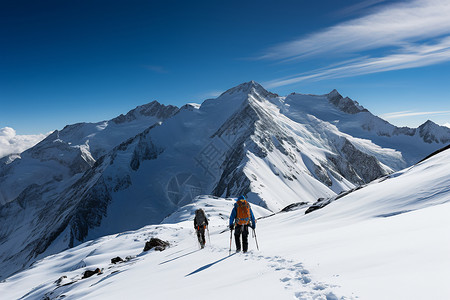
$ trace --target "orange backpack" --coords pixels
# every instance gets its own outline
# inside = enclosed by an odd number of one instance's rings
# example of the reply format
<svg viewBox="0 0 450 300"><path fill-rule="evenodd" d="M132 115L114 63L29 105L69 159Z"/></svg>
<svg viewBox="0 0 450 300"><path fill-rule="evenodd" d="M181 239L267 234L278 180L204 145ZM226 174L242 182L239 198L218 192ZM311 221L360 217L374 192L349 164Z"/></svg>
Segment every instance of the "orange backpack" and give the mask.
<svg viewBox="0 0 450 300"><path fill-rule="evenodd" d="M250 206L248 202L244 199L241 199L236 202L236 223L239 225L247 225L250 223L251 217L250 210Z"/></svg>

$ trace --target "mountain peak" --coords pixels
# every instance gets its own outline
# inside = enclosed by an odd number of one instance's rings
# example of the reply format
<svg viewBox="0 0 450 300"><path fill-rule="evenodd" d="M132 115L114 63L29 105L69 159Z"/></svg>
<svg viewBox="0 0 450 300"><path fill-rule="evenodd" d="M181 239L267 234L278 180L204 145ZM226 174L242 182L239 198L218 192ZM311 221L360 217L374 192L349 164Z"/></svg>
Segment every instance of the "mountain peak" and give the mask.
<svg viewBox="0 0 450 300"><path fill-rule="evenodd" d="M343 98L339 92L335 89L333 89L328 95L327 93L328 98Z"/></svg>
<svg viewBox="0 0 450 300"><path fill-rule="evenodd" d="M258 83L252 80L251 81L240 84L239 85L228 90L221 94L221 96L226 95L231 95L239 93L250 94L257 94L264 97L268 97L272 98L274 97L278 97L278 95L270 92L265 89Z"/></svg>
<svg viewBox="0 0 450 300"><path fill-rule="evenodd" d="M418 127L421 128L425 127L429 126L427 127L432 126L440 126L438 125L432 121L431 120L427 120L427 121L423 123L423 124Z"/></svg>
<svg viewBox="0 0 450 300"><path fill-rule="evenodd" d="M367 111L367 110L356 101L353 100L348 97L344 97L335 89L326 95L330 102L331 103L337 107L342 111L351 114L355 114L360 112Z"/></svg>
<svg viewBox="0 0 450 300"><path fill-rule="evenodd" d="M175 114L179 109L178 107L171 105L167 105L161 104L155 100L150 103L138 106L135 109L131 110L125 115L122 114L111 120L117 124L137 119L140 116L153 116L163 120L168 118Z"/></svg>
<svg viewBox="0 0 450 300"><path fill-rule="evenodd" d="M418 127L419 135L423 138L425 142L430 143L448 143L450 140L448 137L450 136L450 128L445 127L437 124L430 120L427 120L427 121Z"/></svg>

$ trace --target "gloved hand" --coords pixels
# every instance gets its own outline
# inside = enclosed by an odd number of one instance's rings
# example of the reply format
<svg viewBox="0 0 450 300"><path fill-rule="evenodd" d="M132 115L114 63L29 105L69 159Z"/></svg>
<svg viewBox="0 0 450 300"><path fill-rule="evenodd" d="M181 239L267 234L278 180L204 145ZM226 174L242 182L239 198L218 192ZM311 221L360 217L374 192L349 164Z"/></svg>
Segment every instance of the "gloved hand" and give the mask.
<svg viewBox="0 0 450 300"><path fill-rule="evenodd" d="M230 224L232 225L229 225L230 230L233 230L234 228L234 224Z"/></svg>
<svg viewBox="0 0 450 300"><path fill-rule="evenodd" d="M256 229L256 224L252 224L251 228L254 230Z"/></svg>

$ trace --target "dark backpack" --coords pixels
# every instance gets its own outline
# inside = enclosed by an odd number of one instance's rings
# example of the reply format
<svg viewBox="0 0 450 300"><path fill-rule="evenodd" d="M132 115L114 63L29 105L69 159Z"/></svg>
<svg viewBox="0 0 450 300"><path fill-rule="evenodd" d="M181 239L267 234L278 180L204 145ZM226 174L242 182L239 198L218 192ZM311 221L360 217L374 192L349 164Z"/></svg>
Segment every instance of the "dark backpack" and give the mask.
<svg viewBox="0 0 450 300"><path fill-rule="evenodd" d="M201 226L206 225L207 221L207 219L203 210L201 209L197 209L195 212L195 218L197 226Z"/></svg>
<svg viewBox="0 0 450 300"><path fill-rule="evenodd" d="M251 219L250 206L248 202L244 199L241 199L236 202L236 223L239 225L246 225L250 224Z"/></svg>

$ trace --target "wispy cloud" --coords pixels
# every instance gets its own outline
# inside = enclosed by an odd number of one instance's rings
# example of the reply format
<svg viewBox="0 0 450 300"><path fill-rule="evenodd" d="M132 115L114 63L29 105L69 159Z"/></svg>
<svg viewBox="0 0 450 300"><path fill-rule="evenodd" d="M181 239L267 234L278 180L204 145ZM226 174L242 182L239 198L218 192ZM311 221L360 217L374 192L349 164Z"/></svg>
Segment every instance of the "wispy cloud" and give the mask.
<svg viewBox="0 0 450 300"><path fill-rule="evenodd" d="M45 138L49 133L45 134L31 135L16 135L16 131L10 127L0 128L0 158L14 153L20 153L30 148Z"/></svg>
<svg viewBox="0 0 450 300"><path fill-rule="evenodd" d="M314 55L320 55L326 53L354 53L366 50L377 49L384 47L399 46L409 43L450 34L450 2L443 0L417 0L398 4L386 5L369 15L339 24L305 37L276 46L267 50L265 54L260 57L261 59L288 60L305 58Z"/></svg>
<svg viewBox="0 0 450 300"><path fill-rule="evenodd" d="M332 66L267 82L268 87L276 87L295 83L307 80L318 80L347 77L403 69L419 67L450 61L450 1L438 0L415 0L412 1L380 6L371 14L330 27L324 30L268 49L259 59L272 60L282 62L300 62L306 58L310 59L323 57L332 58L342 54L353 59L336 63ZM382 1L368 0L358 4L363 6L374 5Z"/></svg>
<svg viewBox="0 0 450 300"><path fill-rule="evenodd" d="M425 44L417 46L411 45L405 45L395 53L380 57L366 57L343 62L329 67L311 71L307 73L298 74L288 77L281 78L266 82L265 84L268 88L272 88L291 84L309 80L318 80L340 78L348 77L388 71L413 68L437 64L443 62L450 61L450 37L446 37L432 44Z"/></svg>
<svg viewBox="0 0 450 300"><path fill-rule="evenodd" d="M366 1L361 1L353 5L348 6L336 12L335 11L335 15L340 16L346 16L353 15L357 13L359 13L386 1L387 0L364 0Z"/></svg>
<svg viewBox="0 0 450 300"><path fill-rule="evenodd" d="M401 112L397 112L387 113L380 116L380 117L384 119L395 119L409 117L415 116L432 115L450 115L450 111L438 111L424 112L404 111L399 111Z"/></svg>

